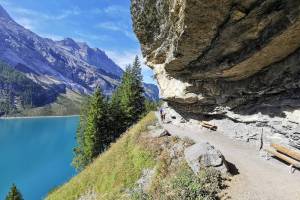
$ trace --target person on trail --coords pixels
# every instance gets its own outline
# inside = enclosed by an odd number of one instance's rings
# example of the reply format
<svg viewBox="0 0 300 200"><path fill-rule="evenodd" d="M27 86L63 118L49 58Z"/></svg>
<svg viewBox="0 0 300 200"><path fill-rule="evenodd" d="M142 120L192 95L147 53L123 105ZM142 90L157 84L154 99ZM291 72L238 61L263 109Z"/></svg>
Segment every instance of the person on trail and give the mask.
<svg viewBox="0 0 300 200"><path fill-rule="evenodd" d="M164 113L162 108L160 108L160 114L161 120L163 123L164 119Z"/></svg>

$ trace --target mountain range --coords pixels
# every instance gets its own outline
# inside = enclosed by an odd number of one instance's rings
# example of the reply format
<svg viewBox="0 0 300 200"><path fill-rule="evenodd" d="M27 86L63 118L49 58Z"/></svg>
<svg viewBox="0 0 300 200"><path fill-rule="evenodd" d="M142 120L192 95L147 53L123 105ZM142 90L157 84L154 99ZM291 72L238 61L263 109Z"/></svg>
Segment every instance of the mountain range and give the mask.
<svg viewBox="0 0 300 200"><path fill-rule="evenodd" d="M0 94L2 94L2 100L0 96L0 110L1 108L1 102L20 102L16 104L22 106L30 104L31 107L42 106L50 103L56 100L59 95L71 92L83 95L88 95L92 93L95 87L99 86L105 95L111 95L120 82L122 75L124 71L105 54L101 49L89 47L86 43L81 42L77 42L70 38L67 38L60 41L55 41L47 38L43 38L15 22L9 15L4 8L0 4L0 58L1 64L6 66L0 75ZM24 91L24 88L18 88L18 85L24 85L21 81L11 80L9 84L5 80L3 73L8 71L14 74L14 77L22 77L22 80L31 81L31 89L26 93L27 103L24 103L25 96L20 96L18 90ZM153 100L158 100L158 89L156 85L150 84L144 84L145 90L145 96ZM28 96L32 99L37 99L36 101L28 100ZM36 94L41 92L45 95ZM12 69L7 70L8 66Z"/></svg>

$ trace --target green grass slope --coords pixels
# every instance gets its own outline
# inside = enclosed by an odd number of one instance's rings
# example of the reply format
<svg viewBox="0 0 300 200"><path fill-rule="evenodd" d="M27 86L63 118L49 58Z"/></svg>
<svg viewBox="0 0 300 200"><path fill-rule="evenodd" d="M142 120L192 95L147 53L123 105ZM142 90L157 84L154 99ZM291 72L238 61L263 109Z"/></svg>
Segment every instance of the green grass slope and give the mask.
<svg viewBox="0 0 300 200"><path fill-rule="evenodd" d="M212 168L202 168L198 175L194 174L187 164L184 160L184 149L194 143L192 141L171 136L159 137L153 137L149 132L147 126L156 124L157 121L153 112L151 112L138 123L132 127L104 153L98 157L95 161L79 174L62 186L49 193L45 200L144 200L181 200L185 199L194 200L217 200L220 193L224 187L223 182L223 178L219 172ZM144 176L143 171L146 169L154 169L154 174L151 178L146 190L141 190L137 183L140 178ZM175 148L175 146L183 148Z"/></svg>
<svg viewBox="0 0 300 200"><path fill-rule="evenodd" d="M144 168L153 168L155 164L154 154L150 151L148 151L141 147L138 142L140 134L145 131L147 126L151 124L156 120L154 113L150 113L136 125L131 128L115 143L104 153L98 157L95 161L79 174L72 179L67 183L59 188L51 192L46 199L49 200L74 200L79 198L79 197L92 191L97 193L97 199L126 199L125 190L128 188L132 188L140 177Z"/></svg>

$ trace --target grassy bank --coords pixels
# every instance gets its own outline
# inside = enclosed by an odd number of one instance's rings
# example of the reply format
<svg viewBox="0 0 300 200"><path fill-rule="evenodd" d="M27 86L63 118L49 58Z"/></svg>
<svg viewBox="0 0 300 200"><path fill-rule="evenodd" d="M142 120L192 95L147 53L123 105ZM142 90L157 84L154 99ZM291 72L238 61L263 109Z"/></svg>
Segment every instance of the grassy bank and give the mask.
<svg viewBox="0 0 300 200"><path fill-rule="evenodd" d="M154 167L155 163L154 156L151 152L144 150L138 143L138 139L141 133L145 130L147 126L155 121L155 117L153 113L150 113L137 124L128 130L116 143L112 145L110 149L101 155L90 165L78 175L61 187L52 192L46 199L49 200L71 200L78 199L81 195L89 192L90 191L97 193L99 199L119 199L124 198L124 189L133 187L135 183L141 175L142 169Z"/></svg>
<svg viewBox="0 0 300 200"><path fill-rule="evenodd" d="M182 140L176 137L169 136L161 137L151 137L147 127L156 123L157 121L153 112L151 112L138 123L132 127L105 152L101 155L90 165L67 183L51 192L45 200L84 200L88 199L111 200L156 200L160 199L167 200L176 200L189 199L191 200L218 199L218 195L222 188L223 179L220 173L213 169L202 169L198 175L195 175L184 160L184 149L193 144L190 140ZM140 189L136 182L141 178L144 169L150 169L154 170L154 175L150 178L149 187L145 191Z"/></svg>

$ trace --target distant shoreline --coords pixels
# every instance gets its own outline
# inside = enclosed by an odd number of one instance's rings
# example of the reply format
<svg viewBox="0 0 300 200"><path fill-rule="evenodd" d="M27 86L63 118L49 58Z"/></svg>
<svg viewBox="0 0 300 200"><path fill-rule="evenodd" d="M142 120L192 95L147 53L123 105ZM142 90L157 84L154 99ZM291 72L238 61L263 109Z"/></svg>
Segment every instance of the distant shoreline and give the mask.
<svg viewBox="0 0 300 200"><path fill-rule="evenodd" d="M4 120L17 119L27 119L42 118L57 118L72 117L78 117L81 115L60 115L54 116L56 115L52 116L51 115L49 116L20 116L12 117L14 116L8 117L10 116L6 117L0 117L0 120Z"/></svg>

